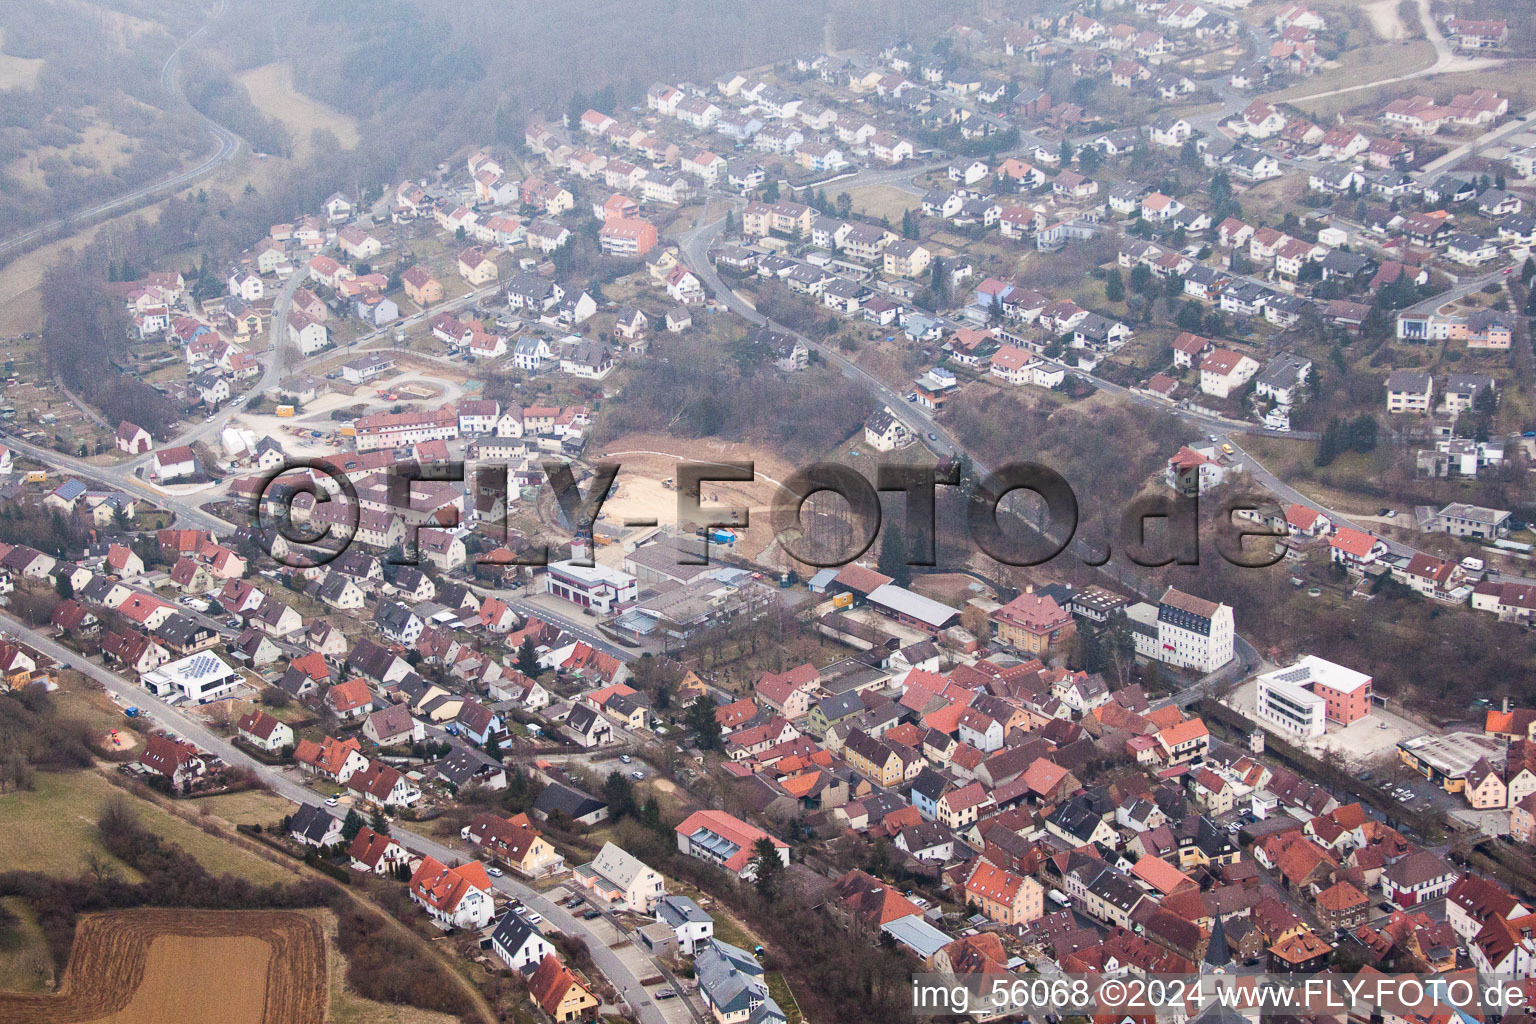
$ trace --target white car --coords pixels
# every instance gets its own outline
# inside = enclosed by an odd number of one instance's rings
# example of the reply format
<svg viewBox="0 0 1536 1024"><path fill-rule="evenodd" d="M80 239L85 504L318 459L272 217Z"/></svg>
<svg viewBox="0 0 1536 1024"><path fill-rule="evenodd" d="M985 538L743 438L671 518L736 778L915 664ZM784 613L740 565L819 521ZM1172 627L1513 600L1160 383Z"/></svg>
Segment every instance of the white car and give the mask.
<svg viewBox="0 0 1536 1024"><path fill-rule="evenodd" d="M487 874L492 877L497 878L503 877L503 870L493 865L489 865L486 869Z"/></svg>

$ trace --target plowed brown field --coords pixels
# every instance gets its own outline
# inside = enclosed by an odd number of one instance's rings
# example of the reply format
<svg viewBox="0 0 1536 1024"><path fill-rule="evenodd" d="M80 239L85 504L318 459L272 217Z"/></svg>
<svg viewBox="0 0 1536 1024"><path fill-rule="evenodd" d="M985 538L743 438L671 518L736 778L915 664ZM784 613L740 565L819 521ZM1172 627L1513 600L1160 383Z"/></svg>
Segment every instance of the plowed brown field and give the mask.
<svg viewBox="0 0 1536 1024"><path fill-rule="evenodd" d="M72 954L59 993L36 995L0 992L0 1020L8 1024L323 1024L327 999L325 936L319 920L297 911L215 911L145 909L82 917L78 924Z"/></svg>

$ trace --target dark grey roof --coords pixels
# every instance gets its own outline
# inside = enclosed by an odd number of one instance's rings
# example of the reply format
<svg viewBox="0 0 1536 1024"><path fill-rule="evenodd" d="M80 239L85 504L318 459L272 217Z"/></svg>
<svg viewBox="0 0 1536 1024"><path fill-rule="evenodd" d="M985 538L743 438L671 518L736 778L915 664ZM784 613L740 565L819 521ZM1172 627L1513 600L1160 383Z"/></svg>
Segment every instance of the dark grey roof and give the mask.
<svg viewBox="0 0 1536 1024"><path fill-rule="evenodd" d="M671 894L664 897L656 907L656 917L676 928L684 924L712 921L712 917L690 898L682 895Z"/></svg>
<svg viewBox="0 0 1536 1024"><path fill-rule="evenodd" d="M931 801L936 802L949 787L949 781L941 774L931 767L924 767L914 779L909 791L922 796Z"/></svg>
<svg viewBox="0 0 1536 1024"><path fill-rule="evenodd" d="M473 750L458 747L435 764L436 775L458 788L462 787L479 775L495 776L498 771L504 770L501 765L485 755Z"/></svg>
<svg viewBox="0 0 1536 1024"><path fill-rule="evenodd" d="M552 783L544 789L534 803L534 809L546 816L555 812L562 813L573 819L578 819L606 807L605 803L579 790L561 783Z"/></svg>
<svg viewBox="0 0 1536 1024"><path fill-rule="evenodd" d="M851 689L846 692L825 698L816 705L828 722L835 722L864 710L864 704L860 693L856 690Z"/></svg>
<svg viewBox="0 0 1536 1024"><path fill-rule="evenodd" d="M291 816L289 833L302 836L311 843L319 844L335 826L336 819L323 807L319 805L304 804Z"/></svg>
<svg viewBox="0 0 1536 1024"><path fill-rule="evenodd" d="M513 956L531 941L541 942L549 946L548 941L539 930L515 913L508 911L497 924L490 938L493 944L506 952L509 956Z"/></svg>

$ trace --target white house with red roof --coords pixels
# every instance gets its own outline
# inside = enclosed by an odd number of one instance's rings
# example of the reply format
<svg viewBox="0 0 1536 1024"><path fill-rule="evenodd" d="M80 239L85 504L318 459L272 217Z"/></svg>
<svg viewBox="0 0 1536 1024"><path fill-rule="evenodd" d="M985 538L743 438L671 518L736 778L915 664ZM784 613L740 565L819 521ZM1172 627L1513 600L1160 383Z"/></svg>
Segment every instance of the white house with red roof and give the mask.
<svg viewBox="0 0 1536 1024"><path fill-rule="evenodd" d="M593 109L589 109L580 116L579 126L584 133L600 137L616 124L615 118Z"/></svg>
<svg viewBox="0 0 1536 1024"><path fill-rule="evenodd" d="M726 172L727 162L724 158L706 150L700 150L685 157L680 161L679 168L682 173L699 178L709 185L715 184Z"/></svg>
<svg viewBox="0 0 1536 1024"><path fill-rule="evenodd" d="M138 626L151 631L156 629L176 612L176 606L147 594L133 593L115 609Z"/></svg>
<svg viewBox="0 0 1536 1024"><path fill-rule="evenodd" d="M714 810L699 810L690 815L675 828L678 850L684 854L716 864L747 881L756 877L755 845L764 838L770 842L785 867L789 864L789 844L725 812Z"/></svg>
<svg viewBox="0 0 1536 1024"><path fill-rule="evenodd" d="M366 767L350 776L346 783L348 790L363 804L379 808L413 807L421 799L421 790L396 768L377 761L370 761Z"/></svg>
<svg viewBox="0 0 1536 1024"><path fill-rule="evenodd" d="M291 727L261 709L254 709L238 719L236 725L238 736L251 745L269 752L276 752L295 744L295 738Z"/></svg>
<svg viewBox="0 0 1536 1024"><path fill-rule="evenodd" d="M410 852L390 837L377 832L369 826L363 826L348 847L348 856L354 869L380 875L386 874L402 864L411 865L416 859Z"/></svg>
<svg viewBox="0 0 1536 1024"><path fill-rule="evenodd" d="M1200 361L1203 355L1214 347L1214 343L1211 339L1189 332L1181 332L1173 342L1174 365L1178 367L1193 367Z"/></svg>
<svg viewBox="0 0 1536 1024"><path fill-rule="evenodd" d="M1330 539L1331 560L1352 569L1361 569L1375 562L1389 551L1388 544L1373 535L1348 527L1340 526Z"/></svg>
<svg viewBox="0 0 1536 1024"><path fill-rule="evenodd" d="M1233 127L1241 133L1259 139L1267 138L1280 132L1285 126L1287 122L1285 115L1274 106L1262 100L1255 99L1232 123Z"/></svg>
<svg viewBox="0 0 1536 1024"><path fill-rule="evenodd" d="M1333 524L1330 518L1320 511L1301 504L1292 504L1285 509L1286 526L1292 534L1310 537L1321 537L1329 535L1333 529Z"/></svg>
<svg viewBox="0 0 1536 1024"><path fill-rule="evenodd" d="M1140 206L1142 218L1151 221L1163 221L1172 219L1185 209L1184 205L1176 199L1158 192L1154 192L1141 200Z"/></svg>
<svg viewBox="0 0 1536 1024"><path fill-rule="evenodd" d="M1165 481L1169 487L1180 493L1191 497L1203 494L1225 482L1228 470L1215 456L1214 447L1196 448L1184 445L1170 458L1165 469Z"/></svg>
<svg viewBox="0 0 1536 1024"><path fill-rule="evenodd" d="M120 579L130 579L144 574L144 564L139 555L130 548L120 544L112 544L109 548L105 564L110 574Z"/></svg>
<svg viewBox="0 0 1536 1024"><path fill-rule="evenodd" d="M492 884L482 863L472 860L451 869L427 855L412 875L409 890L411 900L421 906L436 920L451 927L475 930L485 927L493 917Z"/></svg>
<svg viewBox="0 0 1536 1024"><path fill-rule="evenodd" d="M1260 370L1260 364L1250 357L1227 349L1217 349L1204 357L1200 364L1200 384L1202 393L1224 399L1248 382Z"/></svg>

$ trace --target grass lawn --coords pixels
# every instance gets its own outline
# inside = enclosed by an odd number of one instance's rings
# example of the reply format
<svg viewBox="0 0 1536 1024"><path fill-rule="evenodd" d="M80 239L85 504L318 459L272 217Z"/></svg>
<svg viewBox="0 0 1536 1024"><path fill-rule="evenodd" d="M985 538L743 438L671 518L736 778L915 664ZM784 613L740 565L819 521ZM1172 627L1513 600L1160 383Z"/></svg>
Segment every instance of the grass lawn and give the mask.
<svg viewBox="0 0 1536 1024"><path fill-rule="evenodd" d="M1267 94L1262 98L1272 103L1293 102L1313 116L1326 116L1369 103L1382 96L1399 94L1417 83L1410 82L1385 85L1372 89L1362 89L1310 101L1303 98L1365 82L1408 74L1430 66L1435 61L1433 47L1426 39L1374 44L1351 49L1346 62L1324 70L1314 77L1275 93Z"/></svg>
<svg viewBox="0 0 1536 1024"><path fill-rule="evenodd" d="M34 85L44 63L44 59L19 57L0 52L0 90L21 89L29 89ZM0 50L4 47L4 33L0 30Z"/></svg>
<svg viewBox="0 0 1536 1024"><path fill-rule="evenodd" d="M1370 515L1385 502L1362 491L1370 489L1370 479L1379 473L1378 455L1386 455L1381 449L1372 453L1343 452L1330 466L1320 468L1312 464L1317 442L1247 435L1239 443L1271 472L1312 499L1346 514Z"/></svg>
<svg viewBox="0 0 1536 1024"><path fill-rule="evenodd" d="M293 84L291 67L285 63L274 63L253 68L237 76L246 89L253 103L266 115L282 122L291 134L295 155L302 160L312 149L312 136L315 129L324 129L333 133L344 149L356 147L359 137L356 122L345 114L299 93Z"/></svg>
<svg viewBox="0 0 1536 1024"><path fill-rule="evenodd" d="M778 972L769 972L765 977L768 987L770 996L776 1001L785 1012L788 1024L800 1024L803 1016L790 988L782 973Z"/></svg>
<svg viewBox="0 0 1536 1024"><path fill-rule="evenodd" d="M293 810L293 805L285 799L271 792L259 790L250 790L237 793L201 798L191 805L197 808L208 807L213 814L235 824L260 824L264 826L278 822Z"/></svg>
<svg viewBox="0 0 1536 1024"><path fill-rule="evenodd" d="M51 990L53 979L52 961L44 936L33 914L24 901L18 898L10 898L0 902L18 920L10 930L0 929L0 991L42 992Z"/></svg>
<svg viewBox="0 0 1536 1024"><path fill-rule="evenodd" d="M717 902L712 911L714 922L714 936L724 942L752 952L759 943L757 938L753 935L722 906Z"/></svg>
<svg viewBox="0 0 1536 1024"><path fill-rule="evenodd" d="M848 193L852 201L852 208L857 213L875 218L888 217L893 225L899 229L903 212L921 207L921 198L895 186L876 185L853 189Z"/></svg>
<svg viewBox="0 0 1536 1024"><path fill-rule="evenodd" d="M144 531L156 530L167 528L173 520L172 514L162 510L158 510L150 512L141 512L135 518L135 528Z"/></svg>
<svg viewBox="0 0 1536 1024"><path fill-rule="evenodd" d="M222 838L210 835L148 802L129 795L93 772L54 773L38 772L33 790L0 794L0 860L8 869L32 870L63 877L78 875L87 869L87 856L92 853L105 857L126 877L138 881L136 873L106 854L95 835L95 819L112 797L122 795L146 828L184 848L214 874L232 873L259 883L291 881L293 874Z"/></svg>
<svg viewBox="0 0 1536 1024"><path fill-rule="evenodd" d="M126 729L129 720L124 717L122 708L118 706L101 686L82 674L74 671L60 673L61 688L53 693L52 697L62 717L79 719L92 726L94 730L102 734L113 728Z"/></svg>

